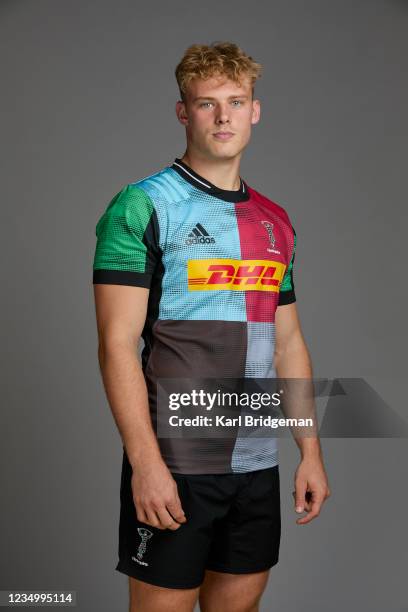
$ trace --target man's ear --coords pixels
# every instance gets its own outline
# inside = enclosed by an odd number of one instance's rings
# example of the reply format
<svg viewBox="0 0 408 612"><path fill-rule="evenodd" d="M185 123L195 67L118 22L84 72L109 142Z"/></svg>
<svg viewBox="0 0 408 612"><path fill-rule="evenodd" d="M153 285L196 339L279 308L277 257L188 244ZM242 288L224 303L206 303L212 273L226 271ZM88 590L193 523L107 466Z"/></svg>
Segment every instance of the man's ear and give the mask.
<svg viewBox="0 0 408 612"><path fill-rule="evenodd" d="M175 107L177 117L179 121L182 125L187 125L188 123L188 118L186 110L186 107L184 102L180 100L178 100L176 104L176 109Z"/></svg>
<svg viewBox="0 0 408 612"><path fill-rule="evenodd" d="M258 123L260 119L260 114L261 110L260 105L260 100L255 98L252 102L252 113L251 124L253 124L253 125Z"/></svg>

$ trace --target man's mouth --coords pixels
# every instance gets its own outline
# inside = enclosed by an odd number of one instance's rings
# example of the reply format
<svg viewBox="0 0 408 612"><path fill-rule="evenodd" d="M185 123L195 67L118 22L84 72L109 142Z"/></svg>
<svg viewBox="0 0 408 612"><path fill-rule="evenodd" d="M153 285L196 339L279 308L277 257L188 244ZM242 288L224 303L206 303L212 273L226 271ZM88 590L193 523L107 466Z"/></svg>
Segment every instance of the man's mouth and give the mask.
<svg viewBox="0 0 408 612"><path fill-rule="evenodd" d="M235 135L231 132L227 132L219 131L221 132L214 133L213 136L218 140L226 141L233 137Z"/></svg>

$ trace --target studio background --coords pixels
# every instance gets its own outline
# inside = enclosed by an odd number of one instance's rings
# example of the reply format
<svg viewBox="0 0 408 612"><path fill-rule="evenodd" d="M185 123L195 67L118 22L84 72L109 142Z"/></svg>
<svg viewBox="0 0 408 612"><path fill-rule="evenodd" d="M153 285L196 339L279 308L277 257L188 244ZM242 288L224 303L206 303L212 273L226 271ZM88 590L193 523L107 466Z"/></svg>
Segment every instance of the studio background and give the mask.
<svg viewBox="0 0 408 612"><path fill-rule="evenodd" d="M92 281L96 222L115 193L126 184L152 174L185 152L185 134L173 110L178 96L174 70L186 47L195 42L234 41L265 67L255 91L261 102L261 117L242 160L241 176L254 188L285 207L299 236L294 277L303 331L313 359L315 377L364 377L401 417L408 418L405 393L407 336L405 323L407 298L405 245L407 218L408 3L401 0L316 0L148 2L93 0L4 0L0 3L2 195L2 313L3 332L1 442L1 524L0 589L75 590L80 612L127 610L127 578L114 570L117 559L121 441L106 401L99 372ZM280 441L282 532L280 561L271 573L261 612L407 611L406 481L407 439L322 439L332 495L319 517L307 526L297 526L291 491L299 454L293 440Z"/></svg>

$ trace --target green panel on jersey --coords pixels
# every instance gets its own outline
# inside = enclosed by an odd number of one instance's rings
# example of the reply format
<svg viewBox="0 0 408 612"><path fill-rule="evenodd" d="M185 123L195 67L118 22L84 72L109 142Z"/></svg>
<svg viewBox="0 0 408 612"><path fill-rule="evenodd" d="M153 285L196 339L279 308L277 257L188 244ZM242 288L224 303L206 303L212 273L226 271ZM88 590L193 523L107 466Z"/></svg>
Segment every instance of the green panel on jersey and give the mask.
<svg viewBox="0 0 408 612"><path fill-rule="evenodd" d="M290 263L286 271L280 287L280 291L288 291L293 289L293 277L292 275L293 271L293 267L295 255L296 245L296 234L294 234L294 242L293 251Z"/></svg>
<svg viewBox="0 0 408 612"><path fill-rule="evenodd" d="M98 239L95 252L93 269L134 271L142 273L146 272L147 246L143 238L154 209L153 203L145 191L134 185L127 185L112 199L96 226L96 235Z"/></svg>

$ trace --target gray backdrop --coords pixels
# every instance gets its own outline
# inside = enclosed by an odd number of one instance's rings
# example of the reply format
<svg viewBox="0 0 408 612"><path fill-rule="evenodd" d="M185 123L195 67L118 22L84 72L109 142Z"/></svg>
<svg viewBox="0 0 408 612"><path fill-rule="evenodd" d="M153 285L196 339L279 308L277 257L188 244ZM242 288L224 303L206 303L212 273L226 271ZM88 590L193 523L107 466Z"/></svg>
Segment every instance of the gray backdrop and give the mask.
<svg viewBox="0 0 408 612"><path fill-rule="evenodd" d="M173 112L178 93L173 71L185 48L194 42L233 40L265 66L256 92L262 103L262 116L243 159L241 174L249 184L287 208L299 237L295 273L299 313L318 377L363 377L403 416L408 417L403 384L406 373L406 265L403 250L406 235L408 3L401 0L308 0L151 2L71 0L2 1L0 5L2 191L3 379L1 430L2 469L0 589L76 589L79 611L127 610L127 579L113 569L116 564L121 442L104 395L97 362L97 341L91 280L96 222L111 198L122 186L159 170L184 152L185 136ZM324 439L323 446L333 494L319 518L307 526L296 526L291 491L299 454L293 439L280 442L283 526L280 562L272 572L261 610L287 612L408 611L406 582L407 554L406 439Z"/></svg>

